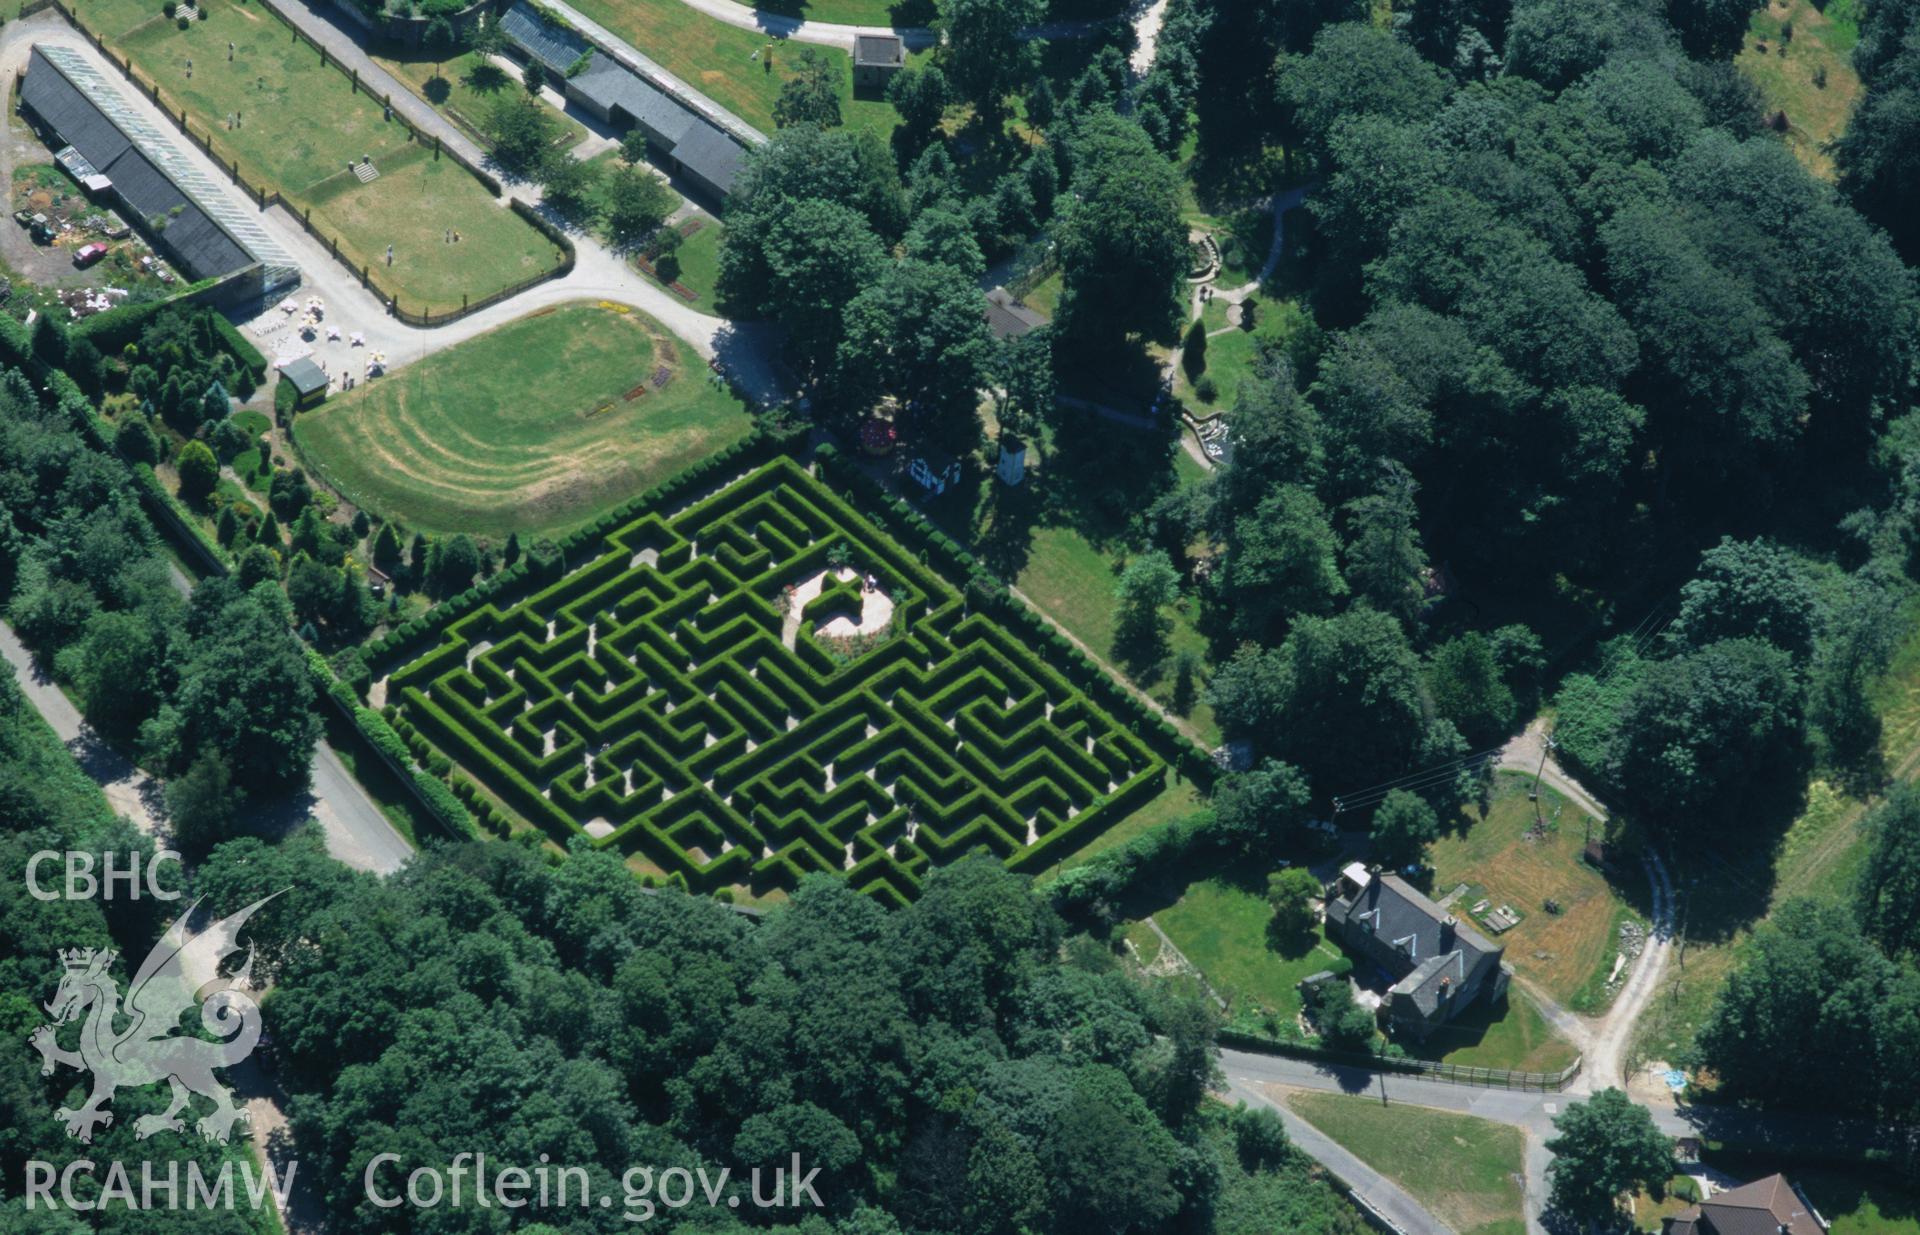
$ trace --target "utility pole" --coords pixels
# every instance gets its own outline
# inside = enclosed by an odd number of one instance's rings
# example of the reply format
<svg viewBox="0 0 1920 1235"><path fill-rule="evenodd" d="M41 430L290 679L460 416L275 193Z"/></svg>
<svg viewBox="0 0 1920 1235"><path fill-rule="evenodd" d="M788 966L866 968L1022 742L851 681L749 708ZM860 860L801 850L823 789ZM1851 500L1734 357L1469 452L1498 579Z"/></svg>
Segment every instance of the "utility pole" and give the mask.
<svg viewBox="0 0 1920 1235"><path fill-rule="evenodd" d="M1550 733L1543 736L1542 750L1533 786L1529 794L1530 800L1534 803L1536 812L1536 826L1544 831L1544 821L1540 804L1540 787L1548 752L1553 747L1553 741Z"/></svg>

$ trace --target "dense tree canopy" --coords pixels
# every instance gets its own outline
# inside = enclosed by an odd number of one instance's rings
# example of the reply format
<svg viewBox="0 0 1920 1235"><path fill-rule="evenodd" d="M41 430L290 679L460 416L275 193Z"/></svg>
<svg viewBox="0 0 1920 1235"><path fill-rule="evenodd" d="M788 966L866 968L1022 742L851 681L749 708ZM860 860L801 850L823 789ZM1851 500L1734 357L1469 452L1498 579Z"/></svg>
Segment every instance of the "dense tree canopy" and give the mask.
<svg viewBox="0 0 1920 1235"><path fill-rule="evenodd" d="M1091 343L1111 343L1133 331L1154 336L1172 324L1175 282L1187 265L1186 230L1179 217L1179 178L1137 123L1103 110L1082 121L1071 137L1074 195L1063 211L1058 230L1059 259L1065 286L1057 319L1060 330L1069 337Z"/></svg>
<svg viewBox="0 0 1920 1235"><path fill-rule="evenodd" d="M1101 1231L1249 1230L1212 1214L1213 1206L1293 1205L1298 1229L1331 1234L1353 1221L1306 1181L1284 1138L1230 1135L1202 1098L1210 1077L1211 1007L1129 981L1096 951L1062 964L1060 924L1042 900L990 858L967 860L934 873L916 906L890 915L834 878L811 880L756 927L713 901L673 892L647 896L615 856L580 849L556 867L514 844L440 849L381 882L332 868L309 835L275 851L248 839L219 847L196 874L196 892L238 900L269 884L294 887L258 915L256 938L277 982L268 1013L294 1103L293 1139L333 1219L367 1231L412 1231L406 1213L367 1206L360 1181L364 1162L382 1150L441 1164L459 1147L506 1161L539 1148L614 1190L627 1165L785 1166L794 1151L819 1171L820 1214L689 1210L700 1230L771 1229L809 1233L938 1230L994 1235L1029 1228ZM489 1231L486 1213L472 1207L436 1212L448 1232ZM561 1232L595 1230L590 1218L551 1209L540 1216Z"/></svg>

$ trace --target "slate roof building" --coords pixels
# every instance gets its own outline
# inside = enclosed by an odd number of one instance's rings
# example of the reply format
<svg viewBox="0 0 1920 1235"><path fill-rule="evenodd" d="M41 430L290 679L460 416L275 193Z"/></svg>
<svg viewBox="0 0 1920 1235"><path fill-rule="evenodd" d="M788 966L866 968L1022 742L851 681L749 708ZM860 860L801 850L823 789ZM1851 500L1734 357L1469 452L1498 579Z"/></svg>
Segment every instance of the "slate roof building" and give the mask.
<svg viewBox="0 0 1920 1235"><path fill-rule="evenodd" d="M746 155L739 136L720 127L679 94L664 75L655 81L569 28L556 24L525 0L517 0L500 18L500 29L523 56L539 62L552 74L568 98L611 126L642 131L652 151L702 193L724 202ZM571 78L564 74L591 52L586 65Z"/></svg>
<svg viewBox="0 0 1920 1235"><path fill-rule="evenodd" d="M301 357L279 367L281 378L292 385L296 393L296 403L301 406L325 397L330 381L328 374L310 357Z"/></svg>
<svg viewBox="0 0 1920 1235"><path fill-rule="evenodd" d="M996 287L985 295L985 314L990 331L997 340L1024 335L1047 324L1049 320L1046 316L1015 300L1005 287Z"/></svg>
<svg viewBox="0 0 1920 1235"><path fill-rule="evenodd" d="M663 153L674 149L698 121L693 115L657 87L605 57L596 56L584 71L568 82L569 96L576 97L592 112L611 123L640 128L650 144Z"/></svg>
<svg viewBox="0 0 1920 1235"><path fill-rule="evenodd" d="M1503 949L1459 921L1397 875L1372 872L1355 862L1344 870L1326 902L1327 931L1363 959L1373 963L1394 980L1383 1008L1392 1024L1422 1038L1478 1001L1495 1002L1504 995L1512 972L1502 963Z"/></svg>
<svg viewBox="0 0 1920 1235"><path fill-rule="evenodd" d="M88 188L108 194L164 255L194 281L243 273L236 283L237 293L271 295L299 283L299 265L260 225L256 214L225 186L216 183L187 158L168 135L144 118L85 54L73 48L35 44L20 94L21 108L42 131L67 165L91 168Z"/></svg>
<svg viewBox="0 0 1920 1235"><path fill-rule="evenodd" d="M730 194L738 174L746 159L746 150L718 129L702 121L695 122L671 152L671 157L684 177L712 197L724 201Z"/></svg>
<svg viewBox="0 0 1920 1235"><path fill-rule="evenodd" d="M896 34L862 33L855 36L854 61L854 83L857 90L884 90L892 76L905 66L905 54L903 40Z"/></svg>
<svg viewBox="0 0 1920 1235"><path fill-rule="evenodd" d="M1781 1173L1722 1192L1666 1220L1665 1235L1823 1235L1830 1227L1802 1192Z"/></svg>

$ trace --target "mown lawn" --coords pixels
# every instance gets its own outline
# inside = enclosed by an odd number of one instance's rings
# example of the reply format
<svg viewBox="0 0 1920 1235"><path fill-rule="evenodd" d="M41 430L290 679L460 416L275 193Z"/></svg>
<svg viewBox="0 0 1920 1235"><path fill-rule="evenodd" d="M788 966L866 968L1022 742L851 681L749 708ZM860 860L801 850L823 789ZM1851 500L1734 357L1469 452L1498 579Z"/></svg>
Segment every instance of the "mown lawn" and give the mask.
<svg viewBox="0 0 1920 1235"><path fill-rule="evenodd" d="M1270 945L1267 927L1272 914L1264 895L1238 883L1216 878L1192 883L1173 904L1155 912L1152 917L1229 1005L1229 1012L1252 1008L1290 1026L1302 1009L1297 984L1307 976L1338 964L1343 953L1319 931L1278 951Z"/></svg>
<svg viewBox="0 0 1920 1235"><path fill-rule="evenodd" d="M995 572L1008 577L1035 606L1164 707L1188 722L1203 745L1216 745L1222 736L1203 695L1211 671L1208 640L1198 626L1199 598L1187 594L1161 611L1166 631L1164 655L1117 646L1115 584L1131 552L1124 528L1095 508L1093 485L1106 483L1106 475L1078 475L1072 445L1064 458L1052 445L1055 432L1076 443L1087 431L1138 434L1138 430L1113 428L1082 413L1030 445L1028 481L1010 490L988 471L968 490L940 499L927 512L952 535L968 544ZM1142 446L1139 466L1162 468L1173 486L1199 483L1206 474L1177 448L1164 458ZM1192 658L1191 698L1181 699L1178 667L1184 655ZM1142 490L1152 492L1157 482L1141 475Z"/></svg>
<svg viewBox="0 0 1920 1235"><path fill-rule="evenodd" d="M1536 810L1526 795L1533 781L1527 776L1503 773L1496 781L1493 802L1484 813L1475 806L1462 812L1456 831L1442 837L1430 850L1435 896L1443 896L1462 883L1469 887L1453 910L1506 948L1509 964L1560 1002L1582 1013L1600 1013L1612 999L1603 987L1618 951L1618 926L1626 917L1646 921L1627 904L1629 896L1645 902L1645 883L1636 854L1617 856L1619 887L1581 858L1586 838L1601 839L1602 832L1584 812L1544 786L1541 808L1548 825L1544 833L1530 838ZM1510 904L1521 916L1520 924L1497 936L1472 909L1483 898L1494 908ZM1561 908L1557 915L1544 908L1549 899Z"/></svg>
<svg viewBox="0 0 1920 1235"><path fill-rule="evenodd" d="M1832 180L1835 168L1828 147L1843 132L1861 88L1849 54L1857 41L1860 0L1835 0L1821 7L1808 0L1771 0L1755 12L1736 64L1760 88L1769 111L1783 111L1791 125L1785 137L1797 156L1816 174Z"/></svg>
<svg viewBox="0 0 1920 1235"><path fill-rule="evenodd" d="M1045 883L1070 866L1078 865L1102 852L1122 845L1156 827L1193 812L1201 805L1201 798L1191 781L1173 781L1169 772L1170 784L1154 798L1082 847L1036 875L1036 882Z"/></svg>
<svg viewBox="0 0 1920 1235"><path fill-rule="evenodd" d="M1040 313L1050 318L1057 313L1060 297L1064 288L1064 278L1059 272L1055 271L1039 282L1023 297L1022 303Z"/></svg>
<svg viewBox="0 0 1920 1235"><path fill-rule="evenodd" d="M488 134L489 114L499 99L526 96L521 82L492 62L474 52L464 52L440 63L411 54L404 56L375 55L374 60L410 86L415 93L449 117L483 147L492 144ZM555 127L554 146L569 150L591 136L583 124L542 102Z"/></svg>
<svg viewBox="0 0 1920 1235"><path fill-rule="evenodd" d="M1558 1035L1532 1000L1521 990L1510 986L1507 996L1497 1005L1476 1005L1422 1042L1404 1040L1400 1043L1412 1057L1463 1066L1556 1074L1572 1062L1578 1053L1574 1045Z"/></svg>
<svg viewBox="0 0 1920 1235"><path fill-rule="evenodd" d="M724 226L717 220L701 215L701 225L684 239L676 255L680 265L679 283L696 293L705 311L714 312L711 303L716 293L720 250L724 236ZM683 233L687 224L682 223Z"/></svg>
<svg viewBox="0 0 1920 1235"><path fill-rule="evenodd" d="M710 384L706 367L692 350L640 313L581 303L530 315L361 386L296 420L294 432L304 458L346 498L380 516L428 531L496 534L561 531L591 519L748 433L751 417L731 394Z"/></svg>
<svg viewBox="0 0 1920 1235"><path fill-rule="evenodd" d="M194 131L210 135L222 163L237 161L242 179L277 190L339 248L343 261L375 270L375 280L406 308L447 310L549 270L558 259L555 249L526 221L497 203L482 183L458 164L411 140L403 123L386 120L381 100L359 90L267 10L226 0L204 0L205 19L181 29L150 4L128 0L81 0L78 13L110 44L130 56L141 75L154 81L176 114L183 106ZM361 158L371 158L380 176L364 184L348 168ZM446 243L449 228L462 233L462 244ZM384 258L389 244L395 253L391 267Z"/></svg>
<svg viewBox="0 0 1920 1235"><path fill-rule="evenodd" d="M1289 1092L1286 1103L1295 1113L1401 1187L1459 1235L1521 1235L1525 1228L1522 1190L1518 1180L1523 1170L1523 1134L1518 1128L1464 1115L1401 1104L1383 1105L1375 1098L1312 1092Z"/></svg>
<svg viewBox="0 0 1920 1235"><path fill-rule="evenodd" d="M937 18L937 7L933 0L767 0L763 3L742 6L823 23L883 26L923 26L931 24Z"/></svg>
<svg viewBox="0 0 1920 1235"><path fill-rule="evenodd" d="M577 0L578 11L615 33L670 72L765 134L774 132L773 107L783 83L798 65L799 46L723 23L675 0ZM815 48L833 64L841 82L840 99L843 121L849 129L870 129L885 139L898 124L898 117L891 104L878 95L854 96L851 55L833 48ZM910 64L918 64L927 53L908 57Z"/></svg>
<svg viewBox="0 0 1920 1235"><path fill-rule="evenodd" d="M1649 1235L1659 1235L1664 1231L1666 1220L1678 1215L1696 1203L1698 1187L1685 1175L1676 1175L1670 1179L1657 1197L1644 1190L1636 1190L1632 1200L1634 1229Z"/></svg>
<svg viewBox="0 0 1920 1235"><path fill-rule="evenodd" d="M1122 560L1115 551L1102 551L1080 531L1068 526L1037 527L1032 533L1028 561L1014 582L1032 601L1110 663L1120 663L1115 644L1115 566ZM1184 652L1204 659L1208 644L1194 624L1198 601L1185 598L1164 612L1169 624L1166 661L1149 672L1132 674L1151 696L1170 707L1174 694L1173 661ZM1197 700L1185 715L1209 745L1219 742L1219 732L1209 706ZM1196 698L1205 686L1196 681Z"/></svg>
<svg viewBox="0 0 1920 1235"><path fill-rule="evenodd" d="M1250 308L1254 324L1252 331L1228 325L1226 303L1217 299L1206 306L1201 319L1214 334L1210 333L1200 371L1191 375L1186 359L1176 371L1175 396L1197 415L1230 410L1243 383L1253 380L1265 351L1272 350L1291 356L1300 332L1314 330L1310 316L1296 301L1255 297ZM1209 388L1212 398L1201 397Z"/></svg>

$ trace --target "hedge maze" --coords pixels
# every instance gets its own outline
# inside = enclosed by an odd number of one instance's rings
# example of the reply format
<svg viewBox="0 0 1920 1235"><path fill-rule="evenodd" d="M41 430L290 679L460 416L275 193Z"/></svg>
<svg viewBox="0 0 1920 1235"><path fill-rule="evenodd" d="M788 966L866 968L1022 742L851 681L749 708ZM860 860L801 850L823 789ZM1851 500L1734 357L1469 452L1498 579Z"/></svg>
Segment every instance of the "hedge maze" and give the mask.
<svg viewBox="0 0 1920 1235"><path fill-rule="evenodd" d="M970 610L965 597L791 460L779 457L670 512L646 512L591 543L598 556L529 595L481 605L447 625L433 648L389 676L387 699L404 728L422 735L515 811L561 842L577 834L642 858L693 889L787 887L807 871L837 872L882 899L910 899L927 869L983 845L1016 870L1043 867L1067 855L1160 791L1167 764L992 618ZM868 577L894 606L885 630L851 641L820 638L815 629L837 615L857 622Z"/></svg>

